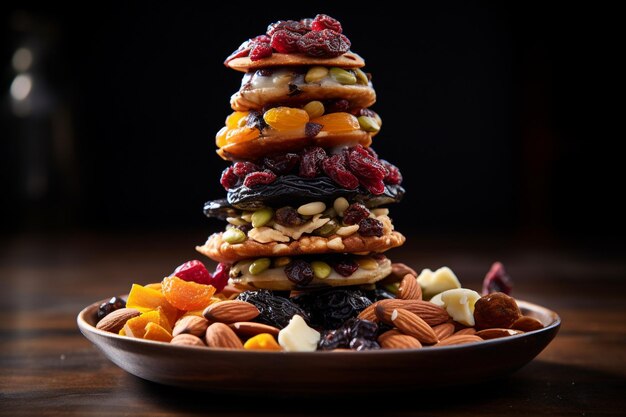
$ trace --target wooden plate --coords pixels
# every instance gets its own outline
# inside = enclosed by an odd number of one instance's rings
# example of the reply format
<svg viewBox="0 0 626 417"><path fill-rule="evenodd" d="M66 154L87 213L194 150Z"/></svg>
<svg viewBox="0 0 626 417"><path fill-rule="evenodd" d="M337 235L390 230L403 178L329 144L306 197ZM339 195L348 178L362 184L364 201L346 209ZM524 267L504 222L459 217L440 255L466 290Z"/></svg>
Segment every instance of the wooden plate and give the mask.
<svg viewBox="0 0 626 417"><path fill-rule="evenodd" d="M518 300L522 312L541 321L546 328L514 336L457 346L403 350L382 350L355 352L273 352L233 350L182 346L125 337L94 328L98 306L106 300L101 300L83 309L77 317L78 326L85 337L95 344L112 362L131 374L153 382L192 389L234 393L303 394L383 392L409 388L452 386L491 380L512 373L532 360L548 345L558 332L561 321L556 313L544 307Z"/></svg>

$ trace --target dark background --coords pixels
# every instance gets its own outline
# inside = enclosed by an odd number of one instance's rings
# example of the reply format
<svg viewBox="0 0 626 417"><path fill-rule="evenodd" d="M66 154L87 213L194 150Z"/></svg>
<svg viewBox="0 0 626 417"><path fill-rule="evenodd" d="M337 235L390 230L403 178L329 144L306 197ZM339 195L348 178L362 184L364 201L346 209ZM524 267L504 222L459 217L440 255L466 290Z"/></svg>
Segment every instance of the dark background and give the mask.
<svg viewBox="0 0 626 417"><path fill-rule="evenodd" d="M616 12L602 6L528 3L448 2L435 5L416 4L414 13L382 4L380 10L301 9L235 5L221 13L205 6L139 4L91 7L70 6L2 6L0 58L2 96L0 118L1 230L10 235L26 232L67 233L77 231L188 231L203 236L223 226L203 218L202 202L223 196L218 175L228 165L215 154L214 136L230 111L229 98L238 88L242 74L224 68L223 59L244 40L264 32L267 24L279 19L298 19L324 12L340 19L355 51L364 57L379 98L374 108L383 118L383 129L373 142L378 154L400 167L405 179L406 199L391 211L398 229L412 236L506 236L529 241L578 242L588 245L623 243L624 220L622 157L617 150L624 133L608 128L612 120L624 119L606 97L618 98L611 74L618 72L612 64L624 48L615 44L618 26L612 22ZM27 71L34 79L28 99L16 104L8 92L18 72L12 67L12 57L19 47L29 47L35 59Z"/></svg>

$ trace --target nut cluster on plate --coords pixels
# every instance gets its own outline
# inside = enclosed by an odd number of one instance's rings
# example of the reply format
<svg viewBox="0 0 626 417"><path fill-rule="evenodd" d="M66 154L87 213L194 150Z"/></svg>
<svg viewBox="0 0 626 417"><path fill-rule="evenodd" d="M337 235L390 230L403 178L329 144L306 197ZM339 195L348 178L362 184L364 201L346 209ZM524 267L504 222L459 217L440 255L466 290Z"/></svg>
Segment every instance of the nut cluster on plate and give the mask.
<svg viewBox="0 0 626 417"><path fill-rule="evenodd" d="M505 295L482 300L477 292L462 287L450 269L424 270L418 275L411 269L391 262L384 253L405 243L405 237L394 229L388 206L401 200L404 194L400 169L377 155L371 145L383 122L371 106L377 101L370 74L364 71L365 60L350 50L351 44L340 22L322 13L311 19L279 21L269 25L266 33L247 40L224 62L226 66L244 73L240 89L229 100L233 110L216 136L217 154L230 163L219 178L227 197L204 204L205 215L225 220L225 231L211 235L205 244L195 249L218 263L216 271L210 274L200 260L188 261L159 283L133 286L123 309L118 298L104 304L98 328L128 336L185 345L286 351L359 350L450 345L516 334L519 320L529 329L534 319L522 319L514 300ZM506 290L507 283L502 268L490 271L491 281ZM500 314L507 310L506 321Z"/></svg>

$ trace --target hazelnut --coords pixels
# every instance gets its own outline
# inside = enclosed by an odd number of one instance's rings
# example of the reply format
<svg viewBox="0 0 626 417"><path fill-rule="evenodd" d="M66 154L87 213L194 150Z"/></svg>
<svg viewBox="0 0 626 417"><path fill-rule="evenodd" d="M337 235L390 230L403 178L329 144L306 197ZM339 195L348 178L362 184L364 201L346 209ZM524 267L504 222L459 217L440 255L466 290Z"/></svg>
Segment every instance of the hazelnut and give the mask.
<svg viewBox="0 0 626 417"><path fill-rule="evenodd" d="M511 297L501 292L496 292L481 297L475 304L474 311L475 326L477 329L498 328L509 328L518 318L522 316L521 312L515 300Z"/></svg>

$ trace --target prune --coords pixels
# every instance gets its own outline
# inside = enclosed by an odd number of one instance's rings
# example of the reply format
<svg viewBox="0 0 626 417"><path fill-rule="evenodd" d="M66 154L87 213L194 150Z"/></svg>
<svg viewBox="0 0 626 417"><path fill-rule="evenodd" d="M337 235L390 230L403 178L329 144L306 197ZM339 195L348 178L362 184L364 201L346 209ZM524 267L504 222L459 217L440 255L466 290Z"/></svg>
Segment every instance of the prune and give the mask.
<svg viewBox="0 0 626 417"><path fill-rule="evenodd" d="M279 224L286 227L294 227L299 226L305 223L305 219L301 217L297 210L289 206L288 206L277 209L274 216L274 221Z"/></svg>
<svg viewBox="0 0 626 417"><path fill-rule="evenodd" d="M302 293L292 298L292 301L309 313L312 325L328 330L337 329L345 322L349 319L355 317L365 308L371 304L371 302L360 289L352 288L348 289L342 288L330 288L330 289L312 292Z"/></svg>
<svg viewBox="0 0 626 417"><path fill-rule="evenodd" d="M322 161L327 157L326 153L323 148L314 146L315 147L309 147L304 149L301 155L299 174L302 177L309 178L313 178L317 176L321 171L321 167Z"/></svg>
<svg viewBox="0 0 626 417"><path fill-rule="evenodd" d="M370 218L365 218L358 223L359 227L358 231L360 235L368 237L381 237L383 234L383 226L382 222L376 219Z"/></svg>
<svg viewBox="0 0 626 417"><path fill-rule="evenodd" d="M394 299L397 297L392 293L383 288L376 287L375 289L370 291L365 291L366 295L370 301L374 302L385 299Z"/></svg>
<svg viewBox="0 0 626 417"><path fill-rule="evenodd" d="M126 302L122 299L118 297L112 297L110 300L101 304L100 305L97 312L97 319L99 320L114 311L126 307Z"/></svg>
<svg viewBox="0 0 626 417"><path fill-rule="evenodd" d="M260 312L255 321L274 326L281 329L287 326L292 317L296 314L302 316L305 321L310 322L310 315L298 305L287 298L274 294L268 290L257 290L255 291L244 291L237 296L237 299L248 302L256 306Z"/></svg>
<svg viewBox="0 0 626 417"><path fill-rule="evenodd" d="M269 169L278 175L283 175L291 172L300 161L300 156L294 153L286 153L286 154L271 156L273 157L265 157L263 162L265 167Z"/></svg>
<svg viewBox="0 0 626 417"><path fill-rule="evenodd" d="M380 349L380 345L375 340L371 340L362 338L355 338L351 340L349 347L354 350L358 351Z"/></svg>
<svg viewBox="0 0 626 417"><path fill-rule="evenodd" d="M371 212L362 204L358 203L350 204L343 214L343 222L347 225L351 225L358 224L364 219L368 218Z"/></svg>
<svg viewBox="0 0 626 417"><path fill-rule="evenodd" d="M328 330L323 332L318 345L318 349L323 350L331 350L339 348L348 348L350 340L346 336L345 332L337 330Z"/></svg>
<svg viewBox="0 0 626 417"><path fill-rule="evenodd" d="M289 264L285 268L285 273L288 279L292 282L298 286L305 286L313 280L314 274L311 264L308 262L300 259L296 259Z"/></svg>

